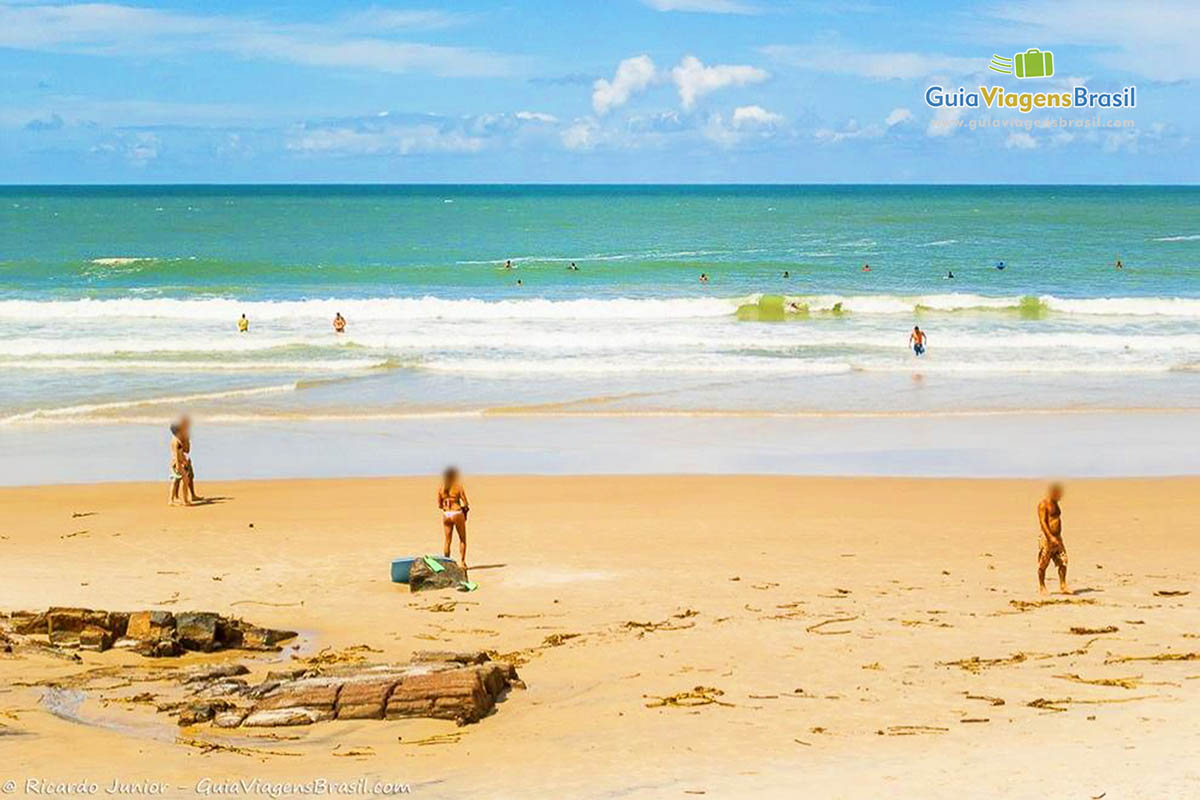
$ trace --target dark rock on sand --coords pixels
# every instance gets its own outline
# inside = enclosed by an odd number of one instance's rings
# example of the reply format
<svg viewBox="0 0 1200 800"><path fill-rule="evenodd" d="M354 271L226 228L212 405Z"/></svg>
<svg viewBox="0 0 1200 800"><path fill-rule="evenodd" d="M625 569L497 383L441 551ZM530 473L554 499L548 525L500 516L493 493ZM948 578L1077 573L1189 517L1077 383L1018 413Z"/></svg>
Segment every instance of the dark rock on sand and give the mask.
<svg viewBox="0 0 1200 800"><path fill-rule="evenodd" d="M186 650L208 652L226 649L277 650L279 643L296 636L296 632L259 627L236 618L225 617L213 612L194 611L175 613L158 610L135 611L130 613L67 607L52 607L44 613L16 612L5 620L6 628L21 636L46 635L52 648L74 648L101 651L114 647L129 648L148 657L173 657ZM0 647L12 643L6 638L0 641Z"/></svg>
<svg viewBox="0 0 1200 800"><path fill-rule="evenodd" d="M205 665L190 669L183 672L183 684L206 682L221 678L228 678L248 674L250 670L242 663L230 663L229 664Z"/></svg>
<svg viewBox="0 0 1200 800"><path fill-rule="evenodd" d="M207 652L219 649L223 644L223 631L222 619L218 614L210 612L183 612L176 616L175 624L176 635L184 649Z"/></svg>
<svg viewBox="0 0 1200 800"><path fill-rule="evenodd" d="M491 659L486 651L417 651L412 656L412 661L421 663L434 662L466 664L483 664Z"/></svg>
<svg viewBox="0 0 1200 800"><path fill-rule="evenodd" d="M497 701L513 686L523 686L514 667L506 663L489 661L484 653L424 653L424 659L407 664L355 665L334 669L326 674L267 682L246 692L233 692L245 698L257 697L251 709L238 724L245 727L268 727L306 725L327 720L394 719L420 717L454 720L460 724L476 722L493 710ZM234 716L223 716L218 722L223 727L236 727ZM435 660L438 655L446 656L448 660Z"/></svg>
<svg viewBox="0 0 1200 800"><path fill-rule="evenodd" d="M221 699L213 699L193 702L181 709L178 718L179 727L189 726L211 721L218 713L227 711L234 707L232 703Z"/></svg>
<svg viewBox="0 0 1200 800"><path fill-rule="evenodd" d="M410 572L409 581L410 592L433 590L456 589L466 580L466 576L461 567L455 563L444 563L442 572L435 571L422 559L418 559L413 562Z"/></svg>

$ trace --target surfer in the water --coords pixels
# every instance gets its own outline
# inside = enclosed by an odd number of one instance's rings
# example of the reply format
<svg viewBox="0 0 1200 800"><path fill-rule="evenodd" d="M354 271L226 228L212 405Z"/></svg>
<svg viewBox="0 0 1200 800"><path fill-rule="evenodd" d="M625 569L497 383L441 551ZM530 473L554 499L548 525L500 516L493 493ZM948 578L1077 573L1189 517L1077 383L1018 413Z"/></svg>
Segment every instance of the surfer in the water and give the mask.
<svg viewBox="0 0 1200 800"><path fill-rule="evenodd" d="M337 334L344 333L346 326L346 319L338 312L337 312L333 321L333 328Z"/></svg>
<svg viewBox="0 0 1200 800"><path fill-rule="evenodd" d="M444 542L444 557L449 558L454 534L457 530L460 543L460 565L466 570L466 522L469 511L469 502L459 479L459 473L456 467L448 467L443 473L441 486L437 495L438 506L443 514Z"/></svg>
<svg viewBox="0 0 1200 800"><path fill-rule="evenodd" d="M917 326L914 326L913 332L910 335L909 343L915 355L919 357L925 353L926 334Z"/></svg>

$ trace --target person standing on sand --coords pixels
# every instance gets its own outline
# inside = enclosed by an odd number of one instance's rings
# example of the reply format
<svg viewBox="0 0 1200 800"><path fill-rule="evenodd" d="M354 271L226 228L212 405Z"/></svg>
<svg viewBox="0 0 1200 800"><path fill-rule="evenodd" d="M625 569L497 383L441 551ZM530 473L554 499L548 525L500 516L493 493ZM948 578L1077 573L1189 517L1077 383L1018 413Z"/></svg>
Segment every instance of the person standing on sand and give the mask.
<svg viewBox="0 0 1200 800"><path fill-rule="evenodd" d="M437 494L438 506L443 515L444 541L444 557L450 557L453 534L457 531L460 543L460 564L465 571L467 566L466 559L467 540L466 535L466 521L469 510L469 502L461 484L458 470L454 467L448 467L443 473L441 486Z"/></svg>
<svg viewBox="0 0 1200 800"><path fill-rule="evenodd" d="M344 333L346 326L346 319L338 312L337 312L333 321L333 328L337 334Z"/></svg>
<svg viewBox="0 0 1200 800"><path fill-rule="evenodd" d="M1071 594L1066 581L1068 558L1062 538L1062 529L1060 501L1063 495L1063 486L1058 483L1052 483L1048 489L1046 497L1038 504L1037 511L1041 534L1039 541L1038 572L1039 593L1047 595L1048 591L1045 582L1046 569L1052 560L1058 569L1060 593Z"/></svg>
<svg viewBox="0 0 1200 800"><path fill-rule="evenodd" d="M171 460L171 487L169 497L169 505L176 505L181 500L184 505L190 505L199 499L195 492L194 481L194 471L190 456L190 419L184 415L179 421L171 426L172 439L170 444Z"/></svg>
<svg viewBox="0 0 1200 800"><path fill-rule="evenodd" d="M910 335L909 344L916 356L922 356L925 351L926 335L918 326L914 326L913 332Z"/></svg>

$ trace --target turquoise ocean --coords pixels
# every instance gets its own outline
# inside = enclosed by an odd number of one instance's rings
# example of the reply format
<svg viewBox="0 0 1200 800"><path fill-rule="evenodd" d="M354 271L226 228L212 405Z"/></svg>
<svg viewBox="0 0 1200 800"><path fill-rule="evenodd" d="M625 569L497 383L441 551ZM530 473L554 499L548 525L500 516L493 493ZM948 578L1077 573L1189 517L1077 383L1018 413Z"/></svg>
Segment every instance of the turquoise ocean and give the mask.
<svg viewBox="0 0 1200 800"><path fill-rule="evenodd" d="M184 408L211 420L306 419L362 420L499 414L556 415L891 415L1194 407L1200 384L1200 189L1191 187L673 186L184 186L178 187L0 187L0 426L162 420ZM914 323L928 331L929 351L918 360L906 347ZM336 336L329 322L337 311L349 320L346 334ZM251 330L241 335L235 322L244 312Z"/></svg>

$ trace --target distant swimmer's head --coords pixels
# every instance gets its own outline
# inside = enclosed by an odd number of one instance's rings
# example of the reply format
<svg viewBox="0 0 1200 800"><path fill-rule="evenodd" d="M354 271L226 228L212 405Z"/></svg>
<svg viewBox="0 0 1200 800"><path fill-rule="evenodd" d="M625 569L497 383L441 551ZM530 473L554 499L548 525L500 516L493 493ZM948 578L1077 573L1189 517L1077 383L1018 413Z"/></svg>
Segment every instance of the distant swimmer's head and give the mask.
<svg viewBox="0 0 1200 800"><path fill-rule="evenodd" d="M459 480L459 471L457 467L449 466L443 472L442 476L444 485L448 487L451 486Z"/></svg>
<svg viewBox="0 0 1200 800"><path fill-rule="evenodd" d="M1048 490L1048 497L1052 500L1056 502L1063 498L1064 488L1062 484L1058 482L1050 483Z"/></svg>

